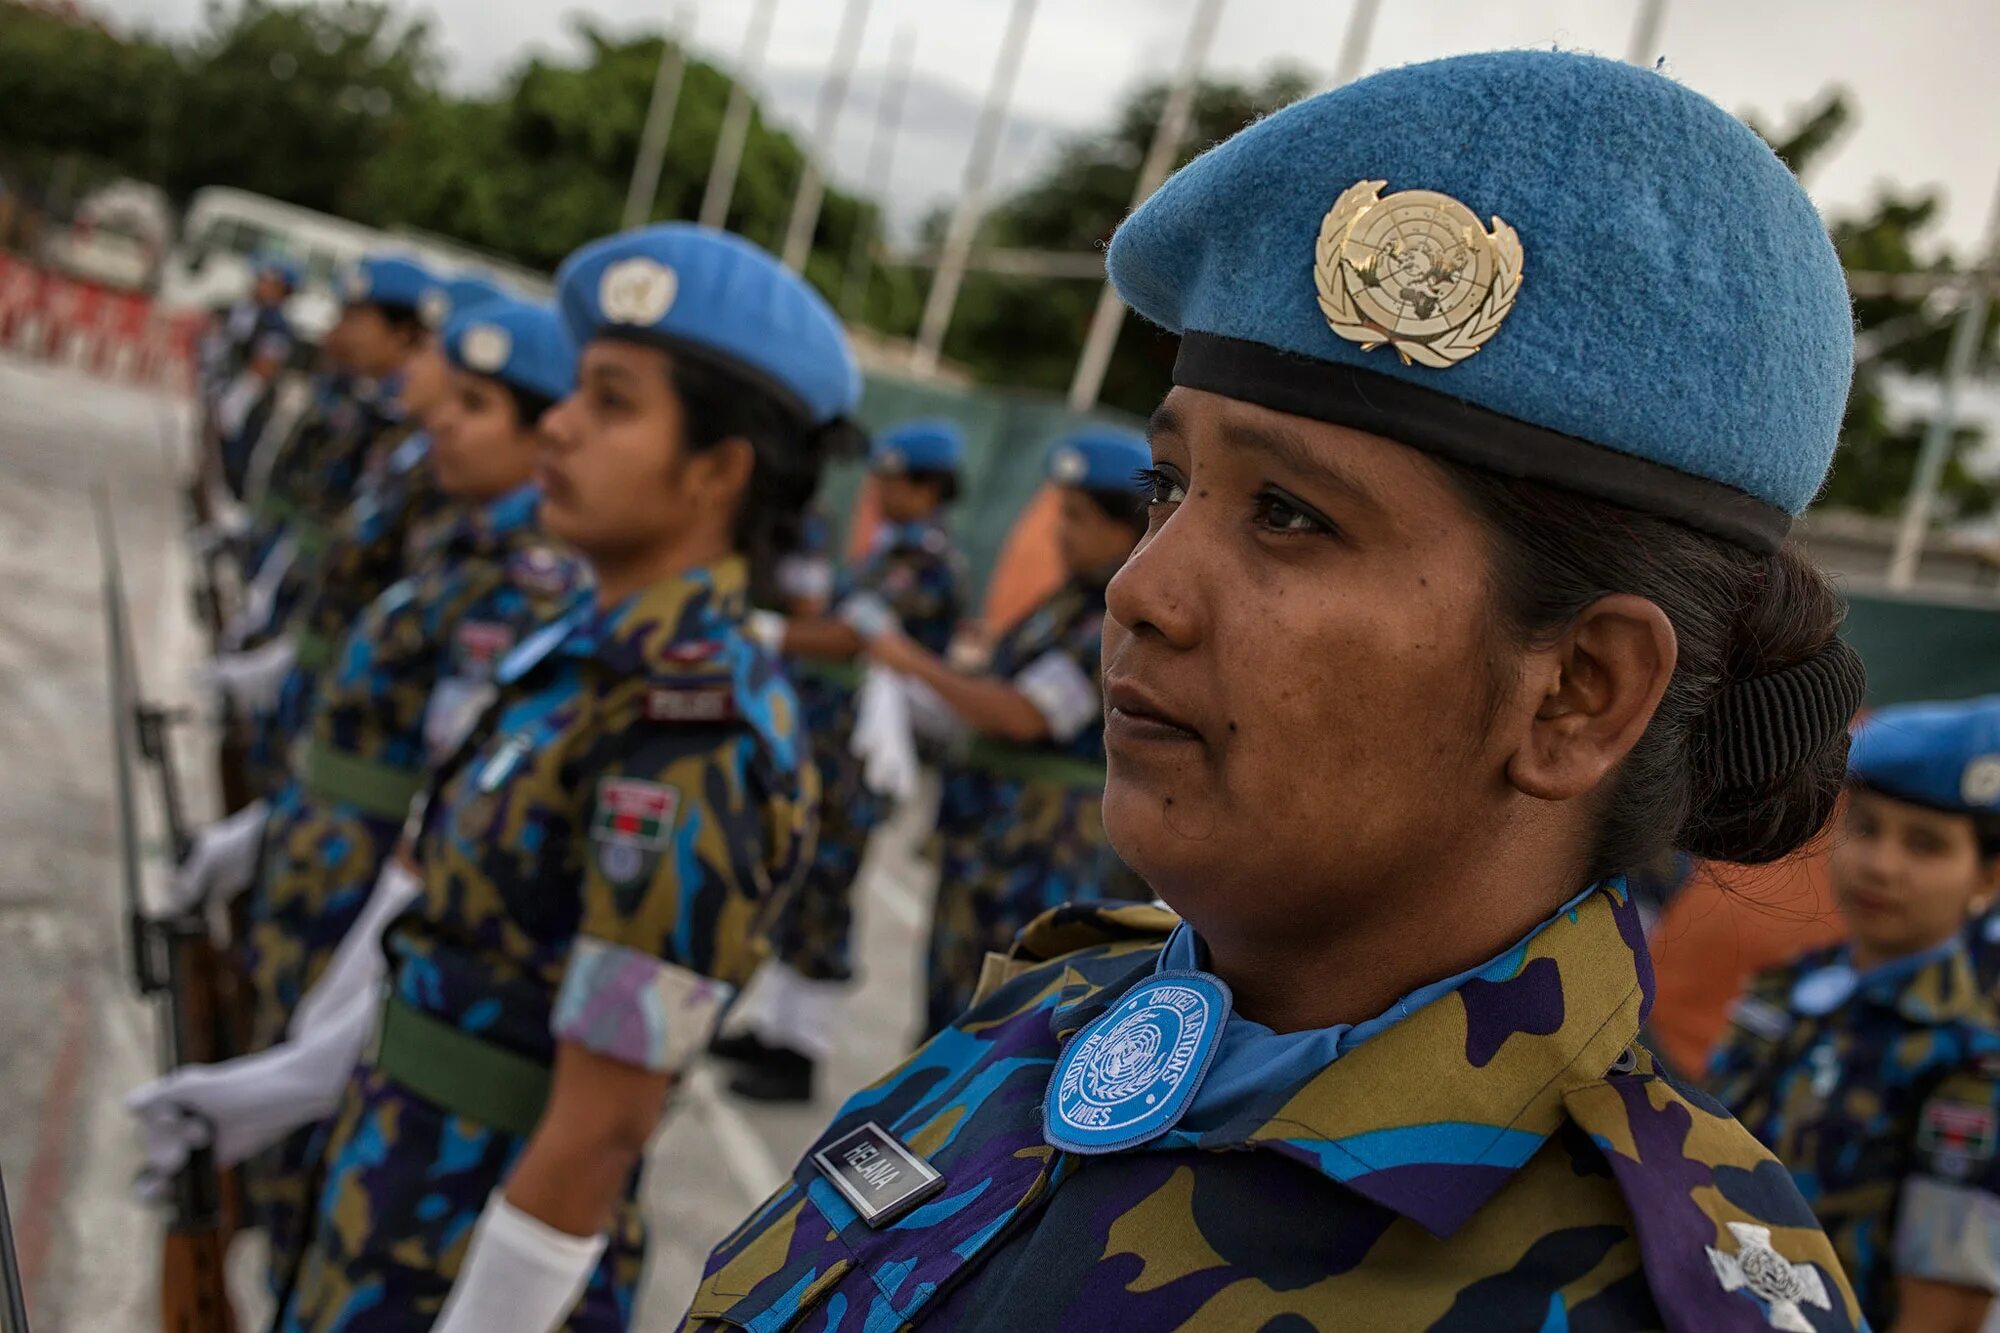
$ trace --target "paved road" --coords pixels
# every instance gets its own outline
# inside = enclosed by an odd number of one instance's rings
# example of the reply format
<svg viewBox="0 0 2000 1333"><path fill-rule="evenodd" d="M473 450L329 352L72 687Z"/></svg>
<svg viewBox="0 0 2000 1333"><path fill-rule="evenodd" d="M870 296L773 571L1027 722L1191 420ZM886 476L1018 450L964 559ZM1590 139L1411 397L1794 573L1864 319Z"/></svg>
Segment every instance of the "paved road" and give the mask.
<svg viewBox="0 0 2000 1333"><path fill-rule="evenodd" d="M179 402L0 357L0 837L0 1163L12 1201L36 1333L111 1333L155 1329L157 1221L125 1197L137 1153L117 1099L152 1072L154 1017L132 994L124 973L99 576L89 488L102 479L112 500L143 678L155 697L193 703L192 674L202 651L189 616L175 474L188 414ZM709 1248L783 1177L842 1095L900 1059L917 1017L915 965L931 877L912 854L925 814L913 809L878 837L865 872L859 913L864 981L846 1011L843 1043L814 1107L783 1110L738 1105L720 1091L724 1070L697 1068L662 1127L651 1154L648 1190L656 1240L639 1327L672 1329ZM180 746L193 811L213 812L201 737L190 730ZM245 1328L256 1328L255 1251L245 1244L234 1258ZM149 874L164 874L156 829L149 828Z"/></svg>

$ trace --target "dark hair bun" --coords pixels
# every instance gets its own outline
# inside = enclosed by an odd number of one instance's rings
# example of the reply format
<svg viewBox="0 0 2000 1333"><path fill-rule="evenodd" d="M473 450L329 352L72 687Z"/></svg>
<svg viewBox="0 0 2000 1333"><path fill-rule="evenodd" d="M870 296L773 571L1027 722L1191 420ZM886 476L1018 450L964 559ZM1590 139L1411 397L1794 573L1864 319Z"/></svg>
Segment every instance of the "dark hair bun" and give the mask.
<svg viewBox="0 0 2000 1333"><path fill-rule="evenodd" d="M1731 633L1725 680L1689 739L1692 768L1689 811L1675 837L1676 846L1705 859L1759 865L1781 859L1808 843L1831 817L1845 777L1850 725L1865 693L1865 671L1857 653L1837 636L1844 609L1830 582L1796 548L1788 547L1768 562L1768 573L1740 606Z"/></svg>

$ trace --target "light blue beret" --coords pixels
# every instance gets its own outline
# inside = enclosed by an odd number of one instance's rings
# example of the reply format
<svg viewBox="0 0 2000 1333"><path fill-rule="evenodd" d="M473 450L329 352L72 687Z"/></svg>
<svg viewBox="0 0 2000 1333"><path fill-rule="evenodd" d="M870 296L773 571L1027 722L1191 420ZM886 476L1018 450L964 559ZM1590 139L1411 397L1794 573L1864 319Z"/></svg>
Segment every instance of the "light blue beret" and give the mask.
<svg viewBox="0 0 2000 1333"><path fill-rule="evenodd" d="M260 278L264 276L274 276L284 283L288 290L296 291L302 279L302 270L298 262L284 255L267 255L259 258L255 267L255 275Z"/></svg>
<svg viewBox="0 0 2000 1333"><path fill-rule="evenodd" d="M343 281L341 295L348 304L364 304L419 312L423 309L428 293L439 286L438 280L425 268L412 259L398 255L371 255L363 258L349 269Z"/></svg>
<svg viewBox="0 0 2000 1333"><path fill-rule="evenodd" d="M964 435L960 427L948 418L926 418L899 423L874 438L870 444L869 465L877 473L895 475L910 472L956 472L961 464L964 448Z"/></svg>
<svg viewBox="0 0 2000 1333"><path fill-rule="evenodd" d="M440 334L445 354L450 363L554 401L567 397L575 388L577 352L560 317L552 307L498 295L453 313Z"/></svg>
<svg viewBox="0 0 2000 1333"><path fill-rule="evenodd" d="M666 223L615 235L584 246L565 259L557 274L558 305L578 346L600 336L624 337L720 364L767 389L812 427L848 416L860 400L861 377L841 322L817 291L760 247L736 235L687 223Z"/></svg>
<svg viewBox="0 0 2000 1333"><path fill-rule="evenodd" d="M441 280L425 291L419 312L427 324L440 330L452 316L490 300L507 297L506 291L490 279L482 275L468 273Z"/></svg>
<svg viewBox="0 0 2000 1333"><path fill-rule="evenodd" d="M1844 275L1820 218L1795 178L1751 129L1662 73L1596 57L1545 50L1467 55L1383 72L1297 104L1254 124L1178 171L1115 233L1107 261L1112 282L1138 313L1183 337L1175 382L1380 434L1474 465L1555 484L1678 520L1755 549L1774 550L1828 473L1849 384L1854 336Z"/></svg>
<svg viewBox="0 0 2000 1333"><path fill-rule="evenodd" d="M1144 436L1131 431L1095 426L1074 431L1057 441L1048 454L1048 476L1057 484L1095 492L1135 496L1144 488L1138 474L1152 466L1151 450Z"/></svg>
<svg viewBox="0 0 2000 1333"><path fill-rule="evenodd" d="M1897 705L1872 713L1856 728L1849 752L1849 773L1855 780L1891 795L1949 811L1971 813L2000 810L2000 694L1967 701Z"/></svg>

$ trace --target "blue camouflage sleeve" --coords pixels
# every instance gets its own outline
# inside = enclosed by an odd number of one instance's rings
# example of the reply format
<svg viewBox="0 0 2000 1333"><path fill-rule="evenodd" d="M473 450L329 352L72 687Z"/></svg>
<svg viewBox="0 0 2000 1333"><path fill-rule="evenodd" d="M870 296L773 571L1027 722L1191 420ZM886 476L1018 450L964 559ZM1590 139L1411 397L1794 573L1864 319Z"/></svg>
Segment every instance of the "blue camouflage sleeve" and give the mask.
<svg viewBox="0 0 2000 1333"><path fill-rule="evenodd" d="M1981 1032L1973 1040L1983 1050L1966 1066L1945 1078L1924 1102L1917 1121L1913 1171L1900 1186L1894 1246L1894 1265L1898 1275L2000 1292L2000 1161L1996 1161L1996 1138L2000 1138L2000 1039Z"/></svg>

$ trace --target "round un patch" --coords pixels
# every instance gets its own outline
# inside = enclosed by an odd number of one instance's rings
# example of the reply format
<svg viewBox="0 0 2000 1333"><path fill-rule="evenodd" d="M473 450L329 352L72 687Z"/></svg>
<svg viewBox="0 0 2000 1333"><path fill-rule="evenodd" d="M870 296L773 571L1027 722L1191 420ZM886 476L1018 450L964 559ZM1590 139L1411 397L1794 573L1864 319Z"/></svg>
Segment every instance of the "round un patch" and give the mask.
<svg viewBox="0 0 2000 1333"><path fill-rule="evenodd" d="M1188 1109L1214 1058L1232 1001L1228 986L1218 978L1203 971L1161 972L1137 985L1118 1004L1089 1023L1061 1053L1043 1105L1045 1139L1056 1148L1081 1154L1114 1153L1146 1142L1173 1127Z"/></svg>

